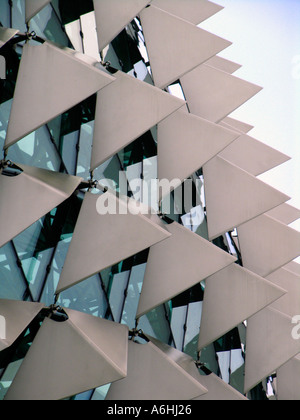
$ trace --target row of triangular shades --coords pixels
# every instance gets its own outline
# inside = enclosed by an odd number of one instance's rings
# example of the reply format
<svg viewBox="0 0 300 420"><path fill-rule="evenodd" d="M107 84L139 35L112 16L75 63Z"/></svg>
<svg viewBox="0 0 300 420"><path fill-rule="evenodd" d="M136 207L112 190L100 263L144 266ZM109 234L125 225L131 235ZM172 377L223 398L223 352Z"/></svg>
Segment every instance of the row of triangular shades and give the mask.
<svg viewBox="0 0 300 420"><path fill-rule="evenodd" d="M128 340L128 328L123 325L64 308L69 320L63 322L57 322L46 318L14 379L13 383L5 396L5 400L53 400L62 399L112 382L107 399L175 400L210 399L238 400L245 398L213 374L201 377L192 358L166 345L151 337L149 343L143 345ZM1 304L1 311L5 316L9 325L9 338L7 342L0 341L1 350L12 344L45 305L5 300ZM156 361L149 365L148 360ZM83 351L85 356L83 361L82 357Z"/></svg>

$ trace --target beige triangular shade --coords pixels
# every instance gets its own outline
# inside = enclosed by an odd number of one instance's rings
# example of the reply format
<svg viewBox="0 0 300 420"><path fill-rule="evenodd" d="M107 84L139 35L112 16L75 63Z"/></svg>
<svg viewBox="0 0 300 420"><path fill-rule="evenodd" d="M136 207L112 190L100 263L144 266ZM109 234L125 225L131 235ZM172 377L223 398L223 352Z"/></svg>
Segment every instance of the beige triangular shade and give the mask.
<svg viewBox="0 0 300 420"><path fill-rule="evenodd" d="M124 378L127 373L128 327L76 311L65 309L69 319L64 322L59 322L46 318L42 325L13 382L4 399L8 400L57 400L69 397L111 382Z"/></svg>
<svg viewBox="0 0 300 420"><path fill-rule="evenodd" d="M300 354L299 354L279 368L276 373L277 385L277 391L276 395L278 400L283 400L300 401Z"/></svg>
<svg viewBox="0 0 300 420"><path fill-rule="evenodd" d="M220 157L216 156L204 165L203 169L208 228L209 238L213 239L228 231L290 199L289 197L261 181L254 176Z"/></svg>
<svg viewBox="0 0 300 420"><path fill-rule="evenodd" d="M162 400L190 400L206 392L205 388L154 344L150 342L146 344L140 344L130 341L128 348L128 374L126 378L111 385L107 395L106 400L151 400L155 401Z"/></svg>
<svg viewBox="0 0 300 420"><path fill-rule="evenodd" d="M178 110L159 124L157 132L158 144L158 179L167 179L171 181L178 178L182 181L200 168L210 159L227 146L240 135L232 130L226 129L192 114L187 113L182 110Z"/></svg>
<svg viewBox="0 0 300 420"><path fill-rule="evenodd" d="M297 231L266 215L262 215L238 227L238 233L240 248L242 255L243 263L244 267L264 277L298 257L300 253L300 232Z"/></svg>
<svg viewBox="0 0 300 420"><path fill-rule="evenodd" d="M203 306L202 310L200 331L198 345L199 350L211 343L263 308L282 296L286 293L284 289L276 286L269 281L236 264L231 265L209 277L206 279Z"/></svg>
<svg viewBox="0 0 300 420"><path fill-rule="evenodd" d="M94 0L94 8L95 12L97 29L99 49L100 51L110 43L139 13L152 0L126 0L126 5L124 8L124 0Z"/></svg>
<svg viewBox="0 0 300 420"><path fill-rule="evenodd" d="M267 215L283 223L288 225L300 218L300 210L297 208L290 205L286 203L284 203L279 206L265 213Z"/></svg>
<svg viewBox="0 0 300 420"><path fill-rule="evenodd" d="M223 6L218 5L212 2L205 0L152 0L152 5L157 7L169 13L179 17L192 23L196 25L207 19L223 9Z"/></svg>
<svg viewBox="0 0 300 420"><path fill-rule="evenodd" d="M150 249L149 255L137 312L137 319L141 316L157 306L171 299L177 295L198 283L210 275L233 263L236 259L211 243L176 222L167 226L172 236L159 244L154 245Z"/></svg>
<svg viewBox="0 0 300 420"><path fill-rule="evenodd" d="M200 396L195 398L195 400L248 400L245 397L229 385L212 373L208 375L200 375L195 363L194 359L190 356L151 337L147 336L147 338L183 369L203 386L208 390Z"/></svg>
<svg viewBox="0 0 300 420"><path fill-rule="evenodd" d="M247 392L289 360L300 352L300 340L295 340L292 336L292 318L272 308L265 308L248 319L247 324L246 351L245 374L245 393Z"/></svg>
<svg viewBox="0 0 300 420"><path fill-rule="evenodd" d="M159 224L161 223L155 223L153 219L142 213L136 214L130 211L135 202L131 199L128 207L125 200L117 198L113 193L109 191L100 196L90 193L86 194L79 216L61 275L56 293L60 292L97 273L147 248L156 243L169 237L170 233ZM102 210L107 205L107 214L101 214L97 212Z"/></svg>
<svg viewBox="0 0 300 420"><path fill-rule="evenodd" d="M25 9L26 23L43 9L46 5L50 3L51 0L25 0Z"/></svg>
<svg viewBox="0 0 300 420"><path fill-rule="evenodd" d="M251 137L247 135L241 135L241 136L220 153L219 155L230 162L250 173L255 176L257 176L289 160L290 157Z"/></svg>
<svg viewBox="0 0 300 420"><path fill-rule="evenodd" d="M227 73L232 74L236 71L241 68L241 65L224 58L217 55L213 57L206 61L206 65L208 65L215 68L223 71Z"/></svg>
<svg viewBox="0 0 300 420"><path fill-rule="evenodd" d="M144 9L140 14L140 16L152 73L155 85L160 88L164 88L182 76L232 44L230 42L208 32L186 21L153 6Z"/></svg>
<svg viewBox="0 0 300 420"><path fill-rule="evenodd" d="M0 48L4 45L20 31L16 29L15 29L0 27Z"/></svg>
<svg viewBox="0 0 300 420"><path fill-rule="evenodd" d="M244 134L248 133L250 131L255 127L251 125L241 121L234 119L230 117L226 117L218 124L223 125L224 125L228 128L230 128L240 132Z"/></svg>
<svg viewBox="0 0 300 420"><path fill-rule="evenodd" d="M63 49L57 48L50 43L46 42L42 45L38 46L28 44L24 45L15 91L5 143L6 148L82 101L112 82L114 78L105 72L85 63L74 55ZM28 107L28 98L32 104ZM80 82L85 79L85 83Z"/></svg>
<svg viewBox="0 0 300 420"><path fill-rule="evenodd" d="M222 71L214 68L205 64L203 64L186 74L180 79L184 94L189 106L190 112L213 122L219 122L259 92L261 88L253 84Z"/></svg>
<svg viewBox="0 0 300 420"><path fill-rule="evenodd" d="M81 178L24 165L17 165L24 171L17 176L10 177L0 174L0 189L1 193L0 210L0 229L1 233L0 240L0 247L16 236L54 208L71 196L82 180Z"/></svg>
<svg viewBox="0 0 300 420"><path fill-rule="evenodd" d="M11 300L0 299L0 322L1 326L0 331L0 351L12 345L19 336L28 326L44 306L44 304L40 303L35 303Z"/></svg>
<svg viewBox="0 0 300 420"><path fill-rule="evenodd" d="M300 313L300 281L299 276L283 268L280 268L266 277L270 282L286 290L288 292L270 306L278 310L283 313L292 317Z"/></svg>
<svg viewBox="0 0 300 420"><path fill-rule="evenodd" d="M94 169L109 158L118 152L158 123L166 117L184 105L185 101L177 98L168 93L164 92L157 88L119 71L115 73L116 81L99 92L97 100L95 121L94 136L91 163L91 169Z"/></svg>

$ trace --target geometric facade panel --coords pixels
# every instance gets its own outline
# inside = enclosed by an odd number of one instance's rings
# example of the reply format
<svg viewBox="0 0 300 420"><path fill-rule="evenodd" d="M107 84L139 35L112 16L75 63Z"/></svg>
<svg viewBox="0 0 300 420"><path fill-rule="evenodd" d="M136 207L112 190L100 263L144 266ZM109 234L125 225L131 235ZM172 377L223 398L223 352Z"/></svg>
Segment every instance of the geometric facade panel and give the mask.
<svg viewBox="0 0 300 420"><path fill-rule="evenodd" d="M231 265L206 279L206 285L201 319L201 323L198 347L199 350L217 339L254 314L282 296L286 293L284 286L278 287L265 279L243 268L236 264ZM232 302L228 309L228 301Z"/></svg>
<svg viewBox="0 0 300 420"><path fill-rule="evenodd" d="M286 203L284 203L279 206L265 213L267 215L281 222L288 225L300 218L300 210L295 207L290 205Z"/></svg>
<svg viewBox="0 0 300 420"><path fill-rule="evenodd" d="M77 177L24 165L18 165L23 172L16 176L10 177L0 173L0 188L1 192L0 211L0 228L1 232L0 247L4 245L9 241L71 196L83 179Z"/></svg>
<svg viewBox="0 0 300 420"><path fill-rule="evenodd" d="M208 223L209 238L213 239L230 230L276 206L289 200L288 196L276 190L242 169L222 158L217 156L204 165L203 170L205 182L205 195Z"/></svg>
<svg viewBox="0 0 300 420"><path fill-rule="evenodd" d="M4 45L20 31L16 29L14 29L6 28L0 27L0 49Z"/></svg>
<svg viewBox="0 0 300 420"><path fill-rule="evenodd" d="M218 123L243 104L259 92L261 88L253 84L205 64L204 63L180 78L184 93L189 105L190 112L199 116L213 122Z"/></svg>
<svg viewBox="0 0 300 420"><path fill-rule="evenodd" d="M128 207L126 200L117 198L115 194L108 192L101 196L87 192L79 216L60 279L56 292L56 294L99 272L169 237L170 233L159 224L143 214L137 207L137 213L131 212L130 201ZM106 205L108 210L107 214L100 214L98 211L100 204Z"/></svg>
<svg viewBox="0 0 300 420"><path fill-rule="evenodd" d="M26 44L24 47L15 91L5 144L5 149L27 135L106 86L114 81L114 77L92 66L88 65L66 50L55 47L53 44L45 42L42 46ZM81 79L87 80L83 85L77 82ZM29 96L31 100L31 107L27 106Z"/></svg>
<svg viewBox="0 0 300 420"><path fill-rule="evenodd" d="M238 234L244 267L264 277L295 259L299 257L300 253L300 233L280 222L266 215L262 215L238 227Z"/></svg>
<svg viewBox="0 0 300 420"><path fill-rule="evenodd" d="M152 71L154 83L157 87L164 88L224 49L231 45L231 43L196 26L186 21L153 6L149 6L141 12L140 17ZM193 48L195 44L199 47L197 49ZM190 40L186 44L186 38ZM177 51L176 55L173 51Z"/></svg>
<svg viewBox="0 0 300 420"><path fill-rule="evenodd" d="M162 303L169 300L184 291L193 286L212 274L234 262L235 258L196 234L179 224L175 222L167 226L168 230L172 235L164 241L151 247L147 265L137 313L138 318Z"/></svg>
<svg viewBox="0 0 300 420"><path fill-rule="evenodd" d="M72 310L65 310L69 319L63 322L59 322L46 318L39 331L6 396L5 400L59 400L90 389L124 378L127 373L127 361L128 327ZM84 360L82 354L86 355ZM29 382L31 386L26 386Z"/></svg>
<svg viewBox="0 0 300 420"><path fill-rule="evenodd" d="M279 368L276 373L277 395L278 400L282 400L287 401L285 400L295 401L300 400L300 354L299 354Z"/></svg>

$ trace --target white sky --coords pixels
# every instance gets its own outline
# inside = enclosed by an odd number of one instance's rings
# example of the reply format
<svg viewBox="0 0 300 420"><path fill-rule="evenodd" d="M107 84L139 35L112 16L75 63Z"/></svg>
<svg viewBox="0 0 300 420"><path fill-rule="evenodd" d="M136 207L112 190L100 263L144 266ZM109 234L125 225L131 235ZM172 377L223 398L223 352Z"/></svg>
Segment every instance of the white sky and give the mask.
<svg viewBox="0 0 300 420"><path fill-rule="evenodd" d="M232 117L255 126L249 135L290 156L291 160L258 177L291 197L289 204L300 209L300 37L300 0L213 0L218 4L225 6L223 10L198 26L233 42L232 46L218 54L243 66L233 75L263 87L262 91L232 114ZM294 223L290 226L300 231L300 221Z"/></svg>

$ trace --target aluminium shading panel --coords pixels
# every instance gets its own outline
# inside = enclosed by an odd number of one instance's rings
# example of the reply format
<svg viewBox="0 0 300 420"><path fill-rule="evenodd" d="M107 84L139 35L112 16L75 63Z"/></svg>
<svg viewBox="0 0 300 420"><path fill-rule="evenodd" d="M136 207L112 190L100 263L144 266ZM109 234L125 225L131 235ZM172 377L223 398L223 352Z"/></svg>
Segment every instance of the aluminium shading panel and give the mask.
<svg viewBox="0 0 300 420"><path fill-rule="evenodd" d="M244 223L290 199L287 195L284 194L258 179L254 176L217 155L203 166L204 185L207 214L208 231L210 240L216 238L224 233L233 229Z"/></svg>
<svg viewBox="0 0 300 420"><path fill-rule="evenodd" d="M139 212L135 201L130 199L128 204L127 199L117 198L114 193L108 191L102 195L86 193L65 262L56 291L57 294L87 278L147 248L156 243L169 237L170 233L162 227L159 217L157 215L157 224L154 220L155 215L144 215L144 205ZM108 206L107 214L100 214L98 210L102 204Z"/></svg>
<svg viewBox="0 0 300 420"><path fill-rule="evenodd" d="M114 77L103 71L77 58L76 54L70 53L67 49L57 48L51 43L46 42L39 46L27 44L24 46L20 65L4 147L6 149L19 140L103 88L114 81ZM28 98L30 98L30 106L28 106Z"/></svg>
<svg viewBox="0 0 300 420"><path fill-rule="evenodd" d="M267 215L283 223L288 225L292 223L300 218L300 209L297 208L286 203L284 203L279 206L265 213Z"/></svg>
<svg viewBox="0 0 300 420"><path fill-rule="evenodd" d="M0 299L0 315L5 321L4 326L5 334L4 338L0 337L0 351L1 351L10 346L11 346L20 335L28 326L31 322L38 314L45 305L42 303L36 303L26 302L14 300L10 300Z"/></svg>
<svg viewBox="0 0 300 420"><path fill-rule="evenodd" d="M197 25L209 18L223 9L225 7L206 0L152 0L152 5L174 15L190 22Z"/></svg>
<svg viewBox="0 0 300 420"><path fill-rule="evenodd" d="M139 14L142 9L144 9L151 0L126 0L126 7L124 7L124 0L94 0L94 8L95 12L97 29L99 49L101 51Z"/></svg>
<svg viewBox="0 0 300 420"><path fill-rule="evenodd" d="M10 28L0 27L0 48L2 47L11 39L17 34L19 33L19 30Z"/></svg>
<svg viewBox="0 0 300 420"><path fill-rule="evenodd" d="M11 386L6 395L5 400L60 400L74 395L123 378L127 375L128 327L103 319L72 310L63 308L69 317L67 321L59 322L46 318L32 344Z"/></svg>
<svg viewBox="0 0 300 420"><path fill-rule="evenodd" d="M139 137L162 120L180 108L185 105L185 101L174 96L122 72L119 71L113 75L116 79L114 83L101 90L97 96L96 112L91 162L91 169L94 169Z"/></svg>
<svg viewBox="0 0 300 420"><path fill-rule="evenodd" d="M300 232L299 232L264 214L241 225L237 228L241 253L244 267L264 277L270 274L274 271L290 262L298 257L300 253Z"/></svg>
<svg viewBox="0 0 300 420"><path fill-rule="evenodd" d="M246 347L245 372L245 378L244 389L245 393L250 390L300 352L300 340L295 340L292 336L292 318L272 308L268 307L255 314L247 320Z"/></svg>
<svg viewBox="0 0 300 420"><path fill-rule="evenodd" d="M186 112L182 110L178 110L158 124L157 134L158 150L158 180L165 179L172 181L178 178L178 185L172 183L172 187L175 188L189 176L203 166L209 160L220 152L232 142L238 138L239 134L231 130L226 129L192 114Z"/></svg>
<svg viewBox="0 0 300 420"><path fill-rule="evenodd" d="M148 336L146 337L170 358L189 374L198 381L201 385L208 390L200 396L195 398L195 400L248 400L242 394L226 383L220 378L213 373L206 375L201 375L197 368L193 358L185 353L183 353L176 349L167 345L152 337Z"/></svg>
<svg viewBox="0 0 300 420"><path fill-rule="evenodd" d="M278 286L267 280L236 264L231 265L207 278L206 279L199 338L198 343L198 350L205 347L230 331L239 324L257 312L270 304L283 296L287 292L282 285Z"/></svg>
<svg viewBox="0 0 300 420"><path fill-rule="evenodd" d="M275 302L272 303L271 307L291 317L293 317L298 314L300 314L300 281L299 276L289 271L284 268L279 268L279 269L267 276L266 275L266 279L275 285L279 286L287 291L287 293Z"/></svg>
<svg viewBox="0 0 300 420"><path fill-rule="evenodd" d="M0 174L0 189L1 193L0 210L0 229L1 233L0 242L0 247L4 245L39 219L71 196L82 180L81 178L38 168L17 164L24 171L16 176L11 177Z"/></svg>
<svg viewBox="0 0 300 420"><path fill-rule="evenodd" d="M277 393L276 391L277 400L291 400L295 401L300 400L300 354L299 354L279 368L276 373Z"/></svg>
<svg viewBox="0 0 300 420"><path fill-rule="evenodd" d="M258 93L262 88L249 82L210 66L202 64L180 78L184 94L189 106L190 112L208 120L218 123Z"/></svg>
<svg viewBox="0 0 300 420"><path fill-rule="evenodd" d="M162 88L166 87L196 67L232 44L232 43L200 28L186 21L153 6L149 6L140 13L140 17L153 77L154 83L157 87Z"/></svg>
<svg viewBox="0 0 300 420"><path fill-rule="evenodd" d="M200 167L207 161L214 156L231 142L239 136L239 134L230 130L220 130L219 126L194 115L183 111L179 110L163 121L158 126L158 178L172 180L178 179L178 184Z"/></svg>
<svg viewBox="0 0 300 420"><path fill-rule="evenodd" d="M225 159L248 172L255 176L257 176L273 168L286 162L292 158L263 143L247 135L241 135L240 137L219 153L219 156Z"/></svg>
<svg viewBox="0 0 300 420"><path fill-rule="evenodd" d="M25 20L27 24L30 20L32 18L42 10L46 5L50 3L51 0L25 0Z"/></svg>
<svg viewBox="0 0 300 420"><path fill-rule="evenodd" d="M205 388L182 368L170 358L164 352L151 342L144 344L140 344L133 341L129 341L128 350L128 374L126 378L112 384L107 395L106 400L118 400L122 401L127 400L190 400L199 396L206 392Z"/></svg>
<svg viewBox="0 0 300 420"><path fill-rule="evenodd" d="M241 68L242 66L232 61L217 55L213 57L206 61L206 65L216 68L230 74L232 74Z"/></svg>
<svg viewBox="0 0 300 420"><path fill-rule="evenodd" d="M174 222L166 227L171 235L168 239L151 247L149 253L142 289L140 296L136 317L139 318L157 306L169 300L198 283L210 275L233 263L237 259L206 240L176 222Z"/></svg>

